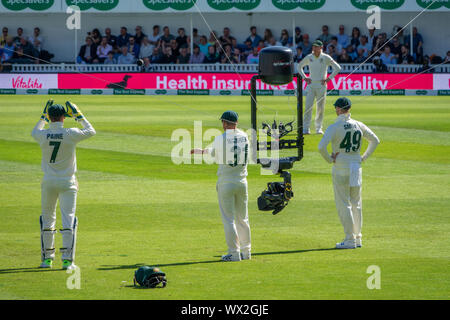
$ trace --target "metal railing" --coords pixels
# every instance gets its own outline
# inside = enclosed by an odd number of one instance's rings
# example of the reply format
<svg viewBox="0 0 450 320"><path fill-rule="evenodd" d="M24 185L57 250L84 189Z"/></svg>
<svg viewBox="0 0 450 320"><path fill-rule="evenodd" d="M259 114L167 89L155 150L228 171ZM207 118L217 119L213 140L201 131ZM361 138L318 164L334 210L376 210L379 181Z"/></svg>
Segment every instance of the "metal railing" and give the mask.
<svg viewBox="0 0 450 320"><path fill-rule="evenodd" d="M116 73L139 72L143 69L135 64L127 65L113 65L93 64L89 65L83 64L62 64L13 64L11 72L16 73L109 73ZM258 73L258 64L153 64L150 68L149 72L173 73L243 73ZM340 73L370 73L374 72L374 66L371 62L362 65L356 64L341 64L342 69ZM416 73L423 65L387 65L388 71L394 73ZM450 73L450 64L437 66L431 65L433 72L444 73ZM304 72L309 72L308 67L306 67ZM297 63L294 68L297 70ZM331 68L328 70L331 72Z"/></svg>

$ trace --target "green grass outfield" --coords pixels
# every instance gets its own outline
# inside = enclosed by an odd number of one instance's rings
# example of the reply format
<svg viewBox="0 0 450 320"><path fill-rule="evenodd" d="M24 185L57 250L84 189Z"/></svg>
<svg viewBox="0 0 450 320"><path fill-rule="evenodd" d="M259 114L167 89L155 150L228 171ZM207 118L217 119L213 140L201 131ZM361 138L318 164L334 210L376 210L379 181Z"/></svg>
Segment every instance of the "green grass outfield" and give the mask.
<svg viewBox="0 0 450 320"><path fill-rule="evenodd" d="M279 181L278 177L260 175L259 166L249 167L249 212L252 231L253 260L236 263L220 263L220 255L227 251L215 192L216 165L173 165L170 158L170 151L175 144L169 140L174 129L183 128L193 131L193 120L202 120L205 128L220 127L218 118L225 109L234 109L240 113L242 126L250 127L250 105L248 97L184 97L120 96L109 97L71 96L97 130L97 136L80 144L77 152L79 186L77 213L79 223L76 264L81 267L81 290L68 290L65 285L69 275L60 269L59 253L53 271L36 269L40 262L40 149L29 136L49 96L0 96L0 299L448 299L450 295L450 97L353 97L353 117L368 124L382 140L380 146L363 168L364 248L354 250L333 250L334 245L344 237L335 207L330 174L331 168L316 151L320 136L306 136L304 160L296 164L292 171L295 199L277 216L257 211L256 199L269 181ZM157 265L168 274L168 287L160 290L141 290L131 287L134 270L141 265ZM270 122L276 109L279 120L289 120L288 111L295 107L293 97L261 97L262 117ZM371 264L381 267L381 290L369 290L366 285L367 269ZM325 126L331 124L335 117L332 103L337 98L329 96L326 107ZM56 101L62 103L69 97L55 96ZM61 236L57 233L57 248L61 247ZM70 118L65 126L76 125Z"/></svg>

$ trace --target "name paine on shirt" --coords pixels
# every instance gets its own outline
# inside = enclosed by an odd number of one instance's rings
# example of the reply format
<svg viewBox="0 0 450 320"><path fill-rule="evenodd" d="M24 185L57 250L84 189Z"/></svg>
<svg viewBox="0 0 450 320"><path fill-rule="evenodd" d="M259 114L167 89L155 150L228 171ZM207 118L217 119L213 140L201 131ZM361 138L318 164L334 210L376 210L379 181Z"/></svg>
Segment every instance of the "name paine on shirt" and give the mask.
<svg viewBox="0 0 450 320"><path fill-rule="evenodd" d="M47 134L46 138L48 139L46 140L63 140L64 138L62 133L58 133L60 134Z"/></svg>

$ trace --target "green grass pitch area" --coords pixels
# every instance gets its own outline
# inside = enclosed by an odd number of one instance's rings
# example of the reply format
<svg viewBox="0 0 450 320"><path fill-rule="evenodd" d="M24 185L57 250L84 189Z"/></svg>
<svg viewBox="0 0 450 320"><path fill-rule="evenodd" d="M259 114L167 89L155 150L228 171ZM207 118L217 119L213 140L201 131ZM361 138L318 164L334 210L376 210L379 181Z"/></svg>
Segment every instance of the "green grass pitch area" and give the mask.
<svg viewBox="0 0 450 320"><path fill-rule="evenodd" d="M40 148L29 135L49 97L43 96L1 96L0 101L0 276L0 299L448 299L450 290L450 97L353 97L353 117L366 123L380 137L381 145L363 167L364 248L354 250L333 250L334 245L344 237L335 207L331 181L331 168L316 151L320 136L313 135L305 137L305 158L291 169L295 196L287 208L276 216L258 211L256 200L269 181L280 181L278 177L261 175L258 165L249 166L249 213L252 232L253 260L236 263L218 262L226 247L215 188L217 167L213 165L174 165L169 155L176 142L171 142L171 133L178 128L193 130L195 120L203 120L204 129L220 128L219 116L224 110L233 109L240 113L242 126L250 127L250 97L154 97L150 96L132 97L55 96L56 103L64 103L67 98L77 104L97 130L97 136L81 143L77 151L79 189L77 211L79 222L76 263L81 269L81 289L66 289L69 274L62 270L59 253L51 271L37 270L40 260ZM166 272L169 283L165 289L141 290L131 287L134 270L141 265L156 265ZM273 121L275 111L279 120L289 120L296 101L283 97L260 97L262 120ZM374 264L381 269L381 289L368 290L366 282L369 276L366 269ZM325 127L334 121L333 97L327 97ZM56 248L61 247L61 235L56 234ZM67 119L66 126L76 126L72 119ZM61 222L58 208L58 229Z"/></svg>

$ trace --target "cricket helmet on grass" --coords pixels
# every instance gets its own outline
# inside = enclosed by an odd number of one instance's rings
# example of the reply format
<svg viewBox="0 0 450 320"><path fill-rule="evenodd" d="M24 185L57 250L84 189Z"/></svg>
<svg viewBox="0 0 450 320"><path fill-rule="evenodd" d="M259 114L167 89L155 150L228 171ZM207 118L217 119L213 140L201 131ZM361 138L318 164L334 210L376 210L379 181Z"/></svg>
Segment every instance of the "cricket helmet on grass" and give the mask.
<svg viewBox="0 0 450 320"><path fill-rule="evenodd" d="M137 282L141 287L154 288L159 287L164 288L167 284L166 274L156 267L142 266L135 271L134 280L134 286Z"/></svg>

